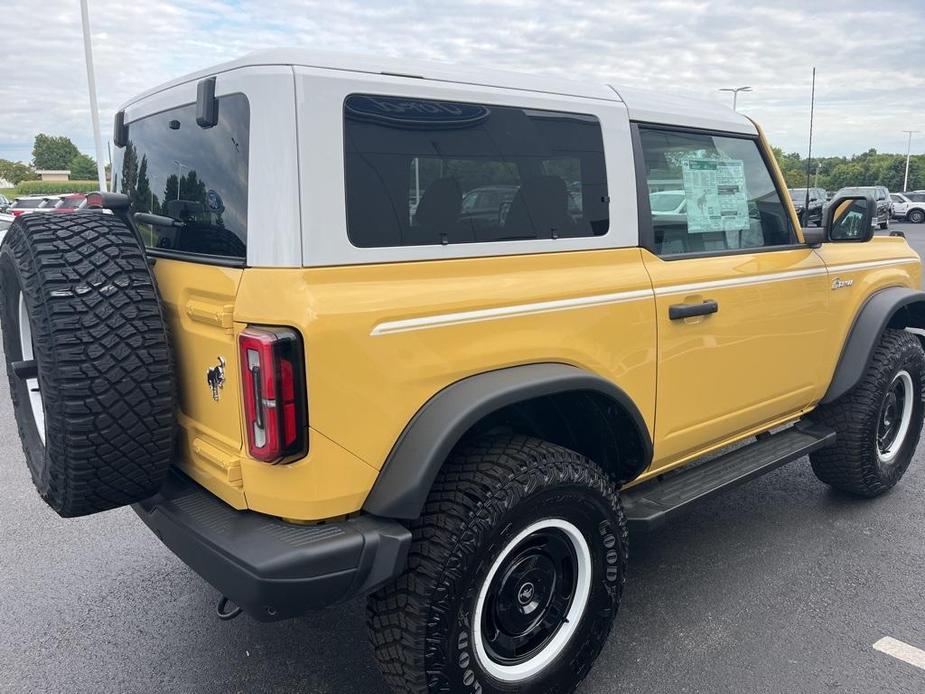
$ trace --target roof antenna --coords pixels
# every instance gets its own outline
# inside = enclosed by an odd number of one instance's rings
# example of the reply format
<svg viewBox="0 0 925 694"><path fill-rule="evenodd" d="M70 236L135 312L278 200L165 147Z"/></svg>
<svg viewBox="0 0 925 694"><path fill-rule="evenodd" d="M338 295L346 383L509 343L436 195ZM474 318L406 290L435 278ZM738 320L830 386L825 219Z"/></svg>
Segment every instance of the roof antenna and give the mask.
<svg viewBox="0 0 925 694"><path fill-rule="evenodd" d="M814 104L815 82L816 69L814 65L812 72L811 110L810 115L809 142L806 170L806 191L803 218L801 224L808 223L811 174L812 152L813 120L814 114Z"/></svg>

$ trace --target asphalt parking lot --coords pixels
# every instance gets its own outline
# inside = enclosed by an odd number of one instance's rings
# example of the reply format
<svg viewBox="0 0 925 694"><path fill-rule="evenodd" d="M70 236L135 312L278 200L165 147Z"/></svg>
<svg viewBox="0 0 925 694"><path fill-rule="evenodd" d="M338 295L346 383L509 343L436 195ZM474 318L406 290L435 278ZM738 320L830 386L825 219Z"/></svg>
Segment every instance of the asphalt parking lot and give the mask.
<svg viewBox="0 0 925 694"><path fill-rule="evenodd" d="M706 504L653 535L631 538L629 580L615 631L581 691L585 693L740 692L925 692L925 671L873 650L872 645L887 635L925 650L925 443L900 486L880 499L862 501L837 493L817 482L804 458ZM298 620L266 625L244 617L225 623L214 617L217 594L163 547L128 508L76 520L59 519L35 494L23 459L4 376L0 392L0 692L384 692L367 644L361 600ZM925 225L897 225L921 254L925 255Z"/></svg>

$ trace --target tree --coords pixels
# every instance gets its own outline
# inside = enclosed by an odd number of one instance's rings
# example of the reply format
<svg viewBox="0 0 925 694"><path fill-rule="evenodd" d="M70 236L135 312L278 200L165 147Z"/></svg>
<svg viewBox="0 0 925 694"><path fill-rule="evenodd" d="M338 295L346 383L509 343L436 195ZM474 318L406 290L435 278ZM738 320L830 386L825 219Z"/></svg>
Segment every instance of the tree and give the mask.
<svg viewBox="0 0 925 694"><path fill-rule="evenodd" d="M69 138L65 136L51 136L41 133L35 136L33 151L32 150L34 168L56 170L67 169L73 159L81 153Z"/></svg>
<svg viewBox="0 0 925 694"><path fill-rule="evenodd" d="M29 165L19 162L15 162L3 159L0 159L0 179L4 179L15 185L24 180L31 180L37 178L37 175Z"/></svg>
<svg viewBox="0 0 925 694"><path fill-rule="evenodd" d="M90 157L80 152L79 154L73 157L66 168L70 169L71 173L70 178L76 180L91 180L97 178L97 169L96 162Z"/></svg>

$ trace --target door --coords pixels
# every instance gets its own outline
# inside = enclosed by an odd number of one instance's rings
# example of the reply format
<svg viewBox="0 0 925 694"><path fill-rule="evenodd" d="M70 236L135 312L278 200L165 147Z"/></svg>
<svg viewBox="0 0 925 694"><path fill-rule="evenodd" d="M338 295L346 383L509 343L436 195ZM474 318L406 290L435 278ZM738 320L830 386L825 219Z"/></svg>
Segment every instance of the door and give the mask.
<svg viewBox="0 0 925 694"><path fill-rule="evenodd" d="M641 205L658 191L673 190L683 194L687 202L685 213L663 215L642 208L640 226L644 244L643 258L656 295L658 331L658 369L654 466L661 467L691 456L735 435L798 412L817 398L821 352L825 344L828 280L824 263L812 249L798 242L792 220L756 138L638 125L637 155L644 163L648 195L640 195Z"/></svg>

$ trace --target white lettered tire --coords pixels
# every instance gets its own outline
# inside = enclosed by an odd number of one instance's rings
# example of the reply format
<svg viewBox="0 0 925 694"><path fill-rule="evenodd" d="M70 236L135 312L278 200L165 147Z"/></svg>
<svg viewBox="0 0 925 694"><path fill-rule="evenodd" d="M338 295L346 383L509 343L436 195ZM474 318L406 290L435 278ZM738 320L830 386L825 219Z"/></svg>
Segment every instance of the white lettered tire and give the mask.
<svg viewBox="0 0 925 694"><path fill-rule="evenodd" d="M413 524L413 541L407 572L369 598L368 615L370 633L382 674L396 692L571 692L586 675L608 636L621 599L628 551L624 516L613 484L595 464L571 450L522 435L482 439L460 449L439 474L421 518Z"/></svg>

